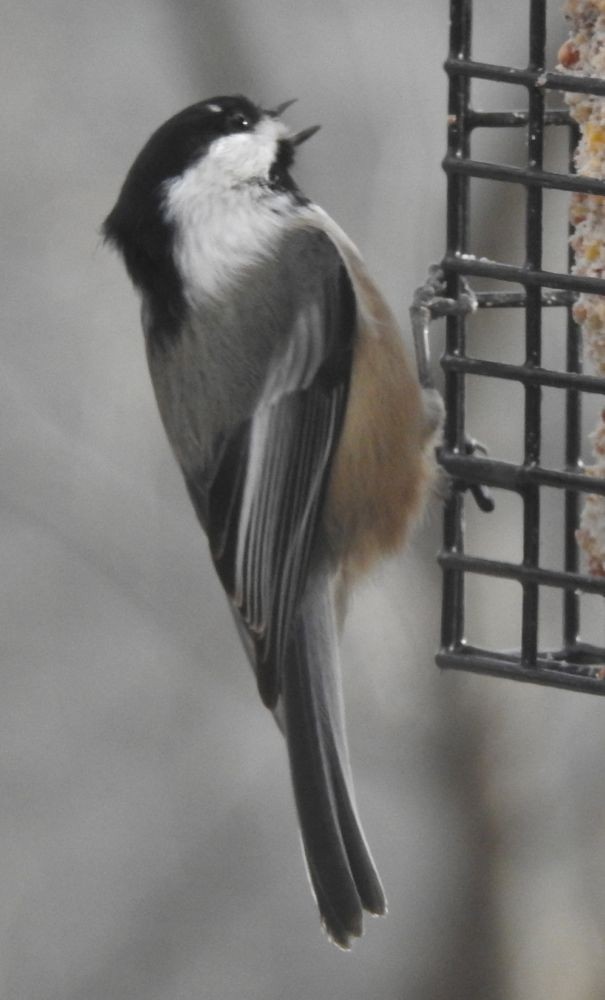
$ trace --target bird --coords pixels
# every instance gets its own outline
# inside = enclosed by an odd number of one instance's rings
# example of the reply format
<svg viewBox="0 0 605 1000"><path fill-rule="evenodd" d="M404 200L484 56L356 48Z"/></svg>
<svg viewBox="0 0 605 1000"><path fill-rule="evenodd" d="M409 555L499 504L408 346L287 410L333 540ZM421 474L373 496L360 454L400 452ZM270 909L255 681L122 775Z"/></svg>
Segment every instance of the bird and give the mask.
<svg viewBox="0 0 605 1000"><path fill-rule="evenodd" d="M358 816L346 734L338 647L350 590L380 559L401 549L409 527L422 508L435 474L435 444L443 414L438 391L420 385L393 314L373 281L355 245L329 215L302 192L291 175L296 151L320 126L293 132L282 118L292 100L267 111L243 95L229 95L198 102L175 114L154 132L137 155L101 230L105 239L120 254L140 300L148 365L160 415L253 671L261 700L272 713L285 738L307 873L323 927L330 940L345 950L363 933L363 914L384 915L388 904Z"/></svg>

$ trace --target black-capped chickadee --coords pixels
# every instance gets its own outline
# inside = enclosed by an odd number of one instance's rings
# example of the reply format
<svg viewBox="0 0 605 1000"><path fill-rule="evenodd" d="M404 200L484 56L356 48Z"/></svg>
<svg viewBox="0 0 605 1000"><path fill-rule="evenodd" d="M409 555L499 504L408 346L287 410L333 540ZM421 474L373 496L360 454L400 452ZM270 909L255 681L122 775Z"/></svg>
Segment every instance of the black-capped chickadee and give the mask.
<svg viewBox="0 0 605 1000"><path fill-rule="evenodd" d="M188 107L163 124L151 137L131 167L116 204L104 223L104 236L121 252L131 279L141 295L148 361L160 413L256 676L260 695L285 735L308 872L323 923L331 939L345 949L362 931L362 910L383 915L386 900L356 813L344 724L337 642L350 584L379 558L400 548L411 517L418 511L432 473L433 439L442 411L437 393L422 391L407 357L393 316L367 273L358 250L329 216L300 192L289 173L296 147L318 129L292 134L279 117L292 101L266 112L241 96L216 98Z"/></svg>

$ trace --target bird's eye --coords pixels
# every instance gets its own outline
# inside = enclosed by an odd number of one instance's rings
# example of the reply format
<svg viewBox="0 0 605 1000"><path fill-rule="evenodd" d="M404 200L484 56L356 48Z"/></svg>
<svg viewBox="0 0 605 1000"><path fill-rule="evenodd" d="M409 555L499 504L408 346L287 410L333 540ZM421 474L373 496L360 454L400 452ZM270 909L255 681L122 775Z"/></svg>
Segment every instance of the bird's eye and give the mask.
<svg viewBox="0 0 605 1000"><path fill-rule="evenodd" d="M236 112L229 117L229 127L234 131L245 131L251 128L251 121L243 112Z"/></svg>

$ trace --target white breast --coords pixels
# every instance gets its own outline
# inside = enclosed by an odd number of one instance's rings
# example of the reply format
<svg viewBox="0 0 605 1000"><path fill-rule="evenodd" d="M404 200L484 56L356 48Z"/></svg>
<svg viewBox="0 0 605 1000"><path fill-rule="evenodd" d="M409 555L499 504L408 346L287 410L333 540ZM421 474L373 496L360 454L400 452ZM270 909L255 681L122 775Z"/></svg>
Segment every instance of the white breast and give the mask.
<svg viewBox="0 0 605 1000"><path fill-rule="evenodd" d="M276 155L278 140L288 134L285 126L277 120L264 117L252 131L233 134L216 140L201 160L189 168L181 177L166 183L163 211L175 227L175 262L184 282L185 292L193 301L223 293L242 270L271 253L296 210L294 202L288 194L271 191L266 183Z"/></svg>

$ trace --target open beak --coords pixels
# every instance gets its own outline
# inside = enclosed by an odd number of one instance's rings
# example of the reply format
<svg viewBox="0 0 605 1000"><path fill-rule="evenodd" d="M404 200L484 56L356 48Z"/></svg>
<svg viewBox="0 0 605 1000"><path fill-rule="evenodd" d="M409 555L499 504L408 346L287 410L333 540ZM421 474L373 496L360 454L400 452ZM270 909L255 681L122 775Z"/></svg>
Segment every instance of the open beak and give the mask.
<svg viewBox="0 0 605 1000"><path fill-rule="evenodd" d="M319 125L315 125L302 130L287 139L293 146L297 146L306 141L315 134L322 127ZM264 112L273 117L279 117L291 106L298 100L295 98L283 102L273 109Z"/></svg>

